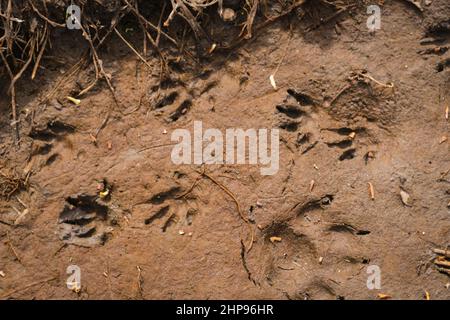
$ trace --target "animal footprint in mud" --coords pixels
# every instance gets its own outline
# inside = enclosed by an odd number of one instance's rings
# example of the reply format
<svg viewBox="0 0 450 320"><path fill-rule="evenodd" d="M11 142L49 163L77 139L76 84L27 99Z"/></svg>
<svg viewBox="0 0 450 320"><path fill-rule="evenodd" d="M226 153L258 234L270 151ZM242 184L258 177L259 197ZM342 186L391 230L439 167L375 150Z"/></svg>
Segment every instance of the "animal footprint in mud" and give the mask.
<svg viewBox="0 0 450 320"><path fill-rule="evenodd" d="M96 196L82 194L74 197L67 198L65 206L59 217L59 235L61 240L67 244L72 244L84 247L92 247L104 244L108 238L108 234L112 232L111 222L111 218L109 214L109 207Z"/></svg>
<svg viewBox="0 0 450 320"><path fill-rule="evenodd" d="M261 245L256 245L254 250L259 251L258 256L263 257L263 270L259 265L256 269L252 267L251 259L247 262L251 270L262 270L252 274L253 278L265 279L267 284L280 290L291 287L292 278L306 281L316 266L318 259L318 254L315 246L309 237L295 229L286 222L276 222L262 230L263 238ZM257 274L262 271L264 274ZM260 260L257 264L261 264Z"/></svg>
<svg viewBox="0 0 450 320"><path fill-rule="evenodd" d="M356 157L356 148L351 148L353 145L357 136L361 134L366 132L366 128L358 128L354 129L345 127L341 128L335 129L323 129L321 135L324 142L329 148L333 148L346 149L339 157L339 161L350 160Z"/></svg>
<svg viewBox="0 0 450 320"><path fill-rule="evenodd" d="M43 126L33 127L29 133L29 137L33 139L44 141L50 141L55 139L59 139L68 134L75 133L75 127L71 125L65 123L58 120L52 120L47 123Z"/></svg>
<svg viewBox="0 0 450 320"><path fill-rule="evenodd" d="M31 153L31 157L36 156L45 156L49 154L52 150L54 146L54 141L60 141L64 140L65 142L69 141L66 135L71 134L75 132L75 127L71 125L65 123L58 120L52 120L42 126L42 125L32 128L29 134L29 137L36 141L34 145L33 149ZM44 165L48 166L54 163L60 156L58 153L53 153L46 159Z"/></svg>
<svg viewBox="0 0 450 320"><path fill-rule="evenodd" d="M292 121L286 120L285 121L281 121L280 125L279 123L279 128L280 128L289 132L294 132L298 130L299 128L300 122L296 121Z"/></svg>
<svg viewBox="0 0 450 320"><path fill-rule="evenodd" d="M280 128L289 132L294 132L298 130L303 119L308 117L311 112L312 114L315 103L315 99L307 94L298 92L290 88L287 92L288 94L283 103L276 106L276 112L280 115L279 126Z"/></svg>
<svg viewBox="0 0 450 320"><path fill-rule="evenodd" d="M331 232L346 233L362 236L362 235L366 235L370 234L370 231L366 230L358 229L351 225L346 223L339 223L337 224L333 224L326 230Z"/></svg>
<svg viewBox="0 0 450 320"><path fill-rule="evenodd" d="M445 69L450 67L450 58L447 58L443 60L437 64L436 68L437 72L441 72L445 70Z"/></svg>
<svg viewBox="0 0 450 320"><path fill-rule="evenodd" d="M349 160L350 160L356 157L356 150L354 147L343 152L339 158L340 161Z"/></svg>
<svg viewBox="0 0 450 320"><path fill-rule="evenodd" d="M337 294L335 288L336 284L329 280L327 280L317 277L316 276L313 280L308 282L296 291L293 296L289 295L287 296L291 299L305 300L328 299L342 299L343 297Z"/></svg>
<svg viewBox="0 0 450 320"><path fill-rule="evenodd" d="M144 203L148 203L159 206L149 217L144 220L145 225L150 225L159 220L163 220L161 227L161 232L166 232L169 228L178 223L183 223L184 226L188 226L192 225L194 217L197 213L197 210L188 206L181 202L181 188L177 186L169 188L154 195L147 201ZM181 219L179 218L184 215L185 219Z"/></svg>
<svg viewBox="0 0 450 320"><path fill-rule="evenodd" d="M173 104L178 97L179 96L178 92L174 91L166 95L164 95L157 101L156 102L154 107L155 109L159 109Z"/></svg>
<svg viewBox="0 0 450 320"><path fill-rule="evenodd" d="M283 113L284 114L288 117L294 119L300 118L301 116L305 114L305 111L301 110L301 108L297 106L293 105L289 105L283 104L281 105L277 105L276 108L279 113Z"/></svg>
<svg viewBox="0 0 450 320"><path fill-rule="evenodd" d="M190 99L186 99L180 104L174 112L170 114L169 119L174 122L177 121L177 120L188 112L192 106L192 102Z"/></svg>
<svg viewBox="0 0 450 320"><path fill-rule="evenodd" d="M300 150L301 154L305 154L311 150L318 144L318 140L313 141L313 135L309 132L305 133L299 133L296 140L296 147Z"/></svg>

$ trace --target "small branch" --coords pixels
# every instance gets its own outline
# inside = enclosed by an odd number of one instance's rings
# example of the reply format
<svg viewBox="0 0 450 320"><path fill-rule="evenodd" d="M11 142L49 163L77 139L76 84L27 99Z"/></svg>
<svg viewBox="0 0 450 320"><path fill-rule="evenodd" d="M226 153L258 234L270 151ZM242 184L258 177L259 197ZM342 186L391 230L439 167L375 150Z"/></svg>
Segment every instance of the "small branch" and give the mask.
<svg viewBox="0 0 450 320"><path fill-rule="evenodd" d="M120 33L114 26L114 30L121 40L135 53L138 57L149 69L154 69L150 65L139 53Z"/></svg>

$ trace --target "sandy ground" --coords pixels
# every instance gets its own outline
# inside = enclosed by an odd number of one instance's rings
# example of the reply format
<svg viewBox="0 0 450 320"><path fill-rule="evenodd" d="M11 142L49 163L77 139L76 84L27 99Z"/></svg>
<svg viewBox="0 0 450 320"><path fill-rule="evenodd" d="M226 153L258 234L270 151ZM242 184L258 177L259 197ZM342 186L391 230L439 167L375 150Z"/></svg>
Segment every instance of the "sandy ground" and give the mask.
<svg viewBox="0 0 450 320"><path fill-rule="evenodd" d="M79 58L85 47L64 30L55 41L54 59L47 59L36 81L22 80L18 96L21 115L21 147L15 148L8 123L9 99L3 92L0 101L0 163L2 171L28 177L28 185L0 203L0 299L375 299L380 292L398 299L423 299L426 291L432 299L450 299L449 276L439 272L433 262L433 248L445 249L450 240L450 170L449 123L444 114L450 98L450 68L437 68L450 54L420 53L424 49L450 45L450 31L443 32L441 44L421 45L432 25L450 18L450 4L445 0L434 0L422 14L403 1L386 1L382 13L382 29L373 34L368 32L365 11L357 11L307 32L308 20L284 19L261 31L257 38L228 53L217 53L195 68L183 60L174 63L173 81L160 84L159 59L147 56L151 68L140 62L124 43L115 37L102 52L104 67L111 74L121 108L116 107L106 83L100 83L76 107L64 98L93 79L92 65L64 81L50 101L42 102ZM272 176L262 176L257 165L205 165L206 176L202 176L200 166L172 164L170 134L176 129L193 129L193 121L202 121L205 128L280 128L280 171ZM66 288L66 268L72 264L81 267L81 290L78 294ZM381 290L367 290L367 266L378 265L381 271ZM313 101L299 103L288 91L307 94ZM276 71L277 92L272 88L268 76ZM93 136L109 114L110 118L93 143ZM111 190L106 200L94 197L106 189ZM402 202L401 191L410 196L407 204Z"/></svg>

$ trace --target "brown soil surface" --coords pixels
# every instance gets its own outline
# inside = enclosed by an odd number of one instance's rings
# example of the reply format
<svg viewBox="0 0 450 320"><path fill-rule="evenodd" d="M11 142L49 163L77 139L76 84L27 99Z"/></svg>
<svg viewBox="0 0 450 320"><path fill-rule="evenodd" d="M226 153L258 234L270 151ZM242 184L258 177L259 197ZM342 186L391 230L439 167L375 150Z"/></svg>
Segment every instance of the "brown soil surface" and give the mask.
<svg viewBox="0 0 450 320"><path fill-rule="evenodd" d="M69 78L62 78L87 47L82 38L64 30L54 39L53 50L33 82L27 74L17 87L21 134L20 147L15 147L9 124L9 98L4 88L0 97L0 166L3 173L20 177L29 172L26 188L20 179L3 183L13 189L17 181L20 189L8 198L6 188L0 203L0 283L0 298L29 299L338 299L375 299L380 292L398 299L422 299L427 291L433 299L450 299L449 276L439 272L433 264L433 248L445 249L450 243L450 172L449 139L449 120L444 117L450 98L450 68L437 66L450 55L418 53L437 46L420 44L434 24L450 18L450 5L447 0L435 0L421 13L404 1L384 1L381 30L371 35L366 26L366 10L357 10L307 32L308 19L300 21L294 16L274 23L234 50L214 54L195 68L185 59L173 64L173 82L160 84L159 58L148 55L149 68L115 35L100 53L104 68L111 76L121 108L116 107L106 83L101 82L75 106L64 98L73 91L88 84L95 73L92 65ZM250 241L248 225L241 219L232 197L210 179L199 177L198 166L176 166L171 161L170 133L179 128L193 129L193 121L203 121L204 128L281 128L280 171L272 176L261 176L258 166L240 165L205 166L206 172L235 196L255 235L250 252L244 250ZM68 215L87 211L94 215L89 226L95 226L73 245L60 240L64 231L60 219L63 212ZM285 106L297 103L286 90L291 89L314 97L314 105L302 106L300 114L283 112ZM66 288L66 268L70 265L80 266L82 289L78 294ZM367 290L367 266L379 265L382 275L382 290ZM79 194L96 195L103 179L113 186L108 201L79 198ZM94 144L92 138L111 110L110 117ZM61 79L65 79L53 98L42 102ZM138 32L130 41L141 51L142 36ZM441 34L443 47L450 45L450 30ZM278 67L276 92L268 80ZM402 204L401 190L410 195L409 205ZM394 89L378 84L367 77L383 83L394 83ZM17 221L18 215L27 205L29 211ZM373 186L374 200L369 193L369 183ZM269 241L274 236L282 238L280 242Z"/></svg>

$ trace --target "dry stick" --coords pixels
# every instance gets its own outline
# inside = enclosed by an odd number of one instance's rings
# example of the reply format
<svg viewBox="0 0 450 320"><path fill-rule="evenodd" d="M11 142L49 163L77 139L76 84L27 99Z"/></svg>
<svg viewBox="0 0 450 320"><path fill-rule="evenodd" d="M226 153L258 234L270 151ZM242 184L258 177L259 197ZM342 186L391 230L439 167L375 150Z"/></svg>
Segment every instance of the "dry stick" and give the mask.
<svg viewBox="0 0 450 320"><path fill-rule="evenodd" d="M329 103L329 106L332 106L341 95L348 90L353 87L353 84L349 84L347 85L340 90L332 99Z"/></svg>
<svg viewBox="0 0 450 320"><path fill-rule="evenodd" d="M62 24L55 22L51 20L40 12L34 5L32 1L31 0L27 1L29 2L33 10L37 13L39 17L51 25L51 26L56 27L66 28L66 24ZM45 6L45 1L44 4Z"/></svg>
<svg viewBox="0 0 450 320"><path fill-rule="evenodd" d="M88 42L91 48L93 57L94 65L96 72L99 71L107 83L113 97L114 101L120 110L120 105L116 95L114 89L108 76L104 70L101 59L100 60L94 45L91 38L84 28L80 25L84 37ZM107 115L99 128L97 129L95 138L97 138L100 132L107 124L109 120L111 113L111 109L108 109ZM87 92L86 89L82 91L83 93ZM96 73L96 78L98 77Z"/></svg>
<svg viewBox="0 0 450 320"><path fill-rule="evenodd" d="M159 148L164 147L173 146L178 144L179 143L175 143L171 142L173 143L168 143L155 145L144 148L138 151L138 153L139 153L150 150Z"/></svg>
<svg viewBox="0 0 450 320"><path fill-rule="evenodd" d="M133 12L139 19L141 21L146 25L150 26L150 27L156 31L158 31L158 27L154 25L143 17L128 1L129 0L124 0L124 1ZM160 31L163 36L175 45L178 46L178 43L171 37L166 33L162 31Z"/></svg>
<svg viewBox="0 0 450 320"><path fill-rule="evenodd" d="M179 6L178 3L175 3L171 0L172 6L172 10L167 19L164 23L164 26L167 27L171 24L170 23L173 19Z"/></svg>
<svg viewBox="0 0 450 320"><path fill-rule="evenodd" d="M44 103L51 99L56 92L66 79L70 77L77 72L84 62L88 54L83 55L79 60L76 64L75 64L66 72L62 76L54 86L53 90L44 97L43 101Z"/></svg>
<svg viewBox="0 0 450 320"><path fill-rule="evenodd" d="M147 20L141 15L137 9L130 5L130 3L126 0L124 0L124 1L136 16L142 25L151 27L151 28L159 33L163 36L178 48L179 48L179 45L177 41L165 32L161 30L161 28L156 26ZM158 45L153 39L144 27L143 28L148 38L159 55L164 63L164 69L168 69L166 61ZM189 51L185 50L184 52L193 60L195 61L195 59Z"/></svg>
<svg viewBox="0 0 450 320"><path fill-rule="evenodd" d="M160 39L161 33L162 21L163 17L166 7L166 1L165 3L164 1L163 6L159 20L158 25L157 35L155 41L156 45L159 46Z"/></svg>
<svg viewBox="0 0 450 320"><path fill-rule="evenodd" d="M17 117L16 94L15 88L15 84L21 77L24 72L28 67L32 61L35 47L37 41L34 37L30 39L31 44L29 51L29 55L28 59L23 66L19 72L14 76L9 65L4 57L3 53L1 53L3 61L7 69L11 79L9 90L11 97L12 114L13 118L12 126L14 127L15 133L15 143L18 144L20 138L19 131L19 127ZM10 16L10 13L7 15ZM5 32L6 34L6 27Z"/></svg>
<svg viewBox="0 0 450 320"><path fill-rule="evenodd" d="M19 262L19 263L23 265L22 261L17 252L12 244L10 237L9 232L7 232L7 239L8 245L16 258Z"/></svg>
<svg viewBox="0 0 450 320"><path fill-rule="evenodd" d="M138 272L137 279L137 287L138 293L141 299L143 298L143 290L142 285L143 281L142 276L142 270L140 266L136 266Z"/></svg>
<svg viewBox="0 0 450 320"><path fill-rule="evenodd" d="M11 296L11 295L21 291L23 291L30 288L35 286L38 285L49 282L53 280L55 280L58 278L55 276L50 278L49 278L31 283L21 288L15 289L11 291L0 296L1 299Z"/></svg>
<svg viewBox="0 0 450 320"><path fill-rule="evenodd" d="M287 55L289 47L290 47L290 43L292 39L293 34L292 31L292 24L290 27L290 32L287 44L284 52L282 57L279 62L274 72L272 74L274 78L275 76L279 70Z"/></svg>
<svg viewBox="0 0 450 320"><path fill-rule="evenodd" d="M49 38L49 34L47 30L47 23L45 26L44 39L44 40L41 44L42 46L39 53L34 67L32 72L31 79L34 80L37 71L44 52Z"/></svg>
<svg viewBox="0 0 450 320"><path fill-rule="evenodd" d="M248 219L244 216L241 210L240 205L238 201L232 192L226 187L211 176L205 172L202 172L201 175L206 177L219 187L232 198L236 205L240 218L246 223L249 228L251 236L250 243L246 249L247 253L252 249L254 239L254 235L253 230Z"/></svg>
<svg viewBox="0 0 450 320"><path fill-rule="evenodd" d="M160 57L163 67L163 72L167 71L168 70L168 66L166 60L157 43L156 42L148 32L145 27L145 24L149 22L140 14L138 8L130 7L131 9L138 19L142 29L146 36L149 41ZM129 7L131 5L125 0L125 1Z"/></svg>
<svg viewBox="0 0 450 320"><path fill-rule="evenodd" d="M253 28L253 34L255 31L257 32L261 30L269 25L274 22L288 15L295 9L299 7L305 3L305 0L299 0L299 1L289 7L287 10L280 14L261 23ZM232 43L228 46L221 46L217 48L219 49L228 50L233 49L240 45L244 40L249 40L239 36L239 38L237 39Z"/></svg>
<svg viewBox="0 0 450 320"><path fill-rule="evenodd" d="M101 74L107 83L108 86L112 94L114 100L118 107L120 107L118 100L116 96L115 91L108 76L104 70L101 60L100 60L94 45L91 38L84 28L80 25L83 32L83 35L88 42L91 48L94 60L96 63L98 67Z"/></svg>
<svg viewBox="0 0 450 320"><path fill-rule="evenodd" d="M12 1L10 0L8 0L8 2L6 10L6 22L4 25L4 30L7 43L7 48L9 52L12 52L12 47L11 28L11 23L12 5Z"/></svg>
<svg viewBox="0 0 450 320"><path fill-rule="evenodd" d="M180 199L186 197L189 193L193 192L192 191L203 176L203 175L205 172L205 168L204 168L202 173L198 175L194 182L188 190L181 195L176 197L176 199Z"/></svg>
<svg viewBox="0 0 450 320"><path fill-rule="evenodd" d="M134 49L132 45L122 36L118 30L114 27L114 30L121 40L134 52L145 65L149 67L149 69L153 69L151 65L140 55L136 49Z"/></svg>
<svg viewBox="0 0 450 320"><path fill-rule="evenodd" d="M206 37L209 42L212 42L210 36L206 32L198 23L196 19L190 10L186 6L183 2L182 0L171 0L174 5L174 1L178 7L182 10L182 14L181 14L177 12L181 17L187 21L187 22L191 27L194 32L195 35L198 39L198 34L202 34ZM254 1L258 1L260 0L256 0Z"/></svg>
<svg viewBox="0 0 450 320"><path fill-rule="evenodd" d="M11 78L11 82L9 87L9 91L11 95L11 102L12 114L13 120L12 125L14 128L15 134L14 139L16 144L18 144L20 139L19 130L19 123L17 119L16 91L15 86L16 82L17 82L33 60L34 50L36 43L36 39L34 37L30 39L29 43L31 42L28 59L17 74L14 77L8 62L1 51L1 57ZM10 20L12 8L11 0L8 2L7 15L5 29L5 38L7 42L7 46L10 51L12 50L12 45L10 37Z"/></svg>
<svg viewBox="0 0 450 320"><path fill-rule="evenodd" d="M369 195L371 199L371 200L375 200L375 193L373 184L370 182L368 182L369 194Z"/></svg>
<svg viewBox="0 0 450 320"><path fill-rule="evenodd" d="M10 21L16 22L18 23L22 23L25 21L14 17L10 17ZM2 17L6 19L7 17L6 15L0 12L0 17Z"/></svg>
<svg viewBox="0 0 450 320"><path fill-rule="evenodd" d="M33 55L36 44L37 41L35 37L34 37L30 39L31 43L29 51L29 55L28 59L21 69L14 77L11 82L9 89L10 92L12 88L15 84L21 77L25 71L31 63L33 59Z"/></svg>
<svg viewBox="0 0 450 320"><path fill-rule="evenodd" d="M147 56L147 37L145 33L144 32L143 39L143 54L146 58Z"/></svg>
<svg viewBox="0 0 450 320"><path fill-rule="evenodd" d="M325 24L326 24L334 19L346 11L351 7L353 7L353 5L341 8L336 12L330 16L322 20L321 20L319 24L308 27L306 31L308 32L316 29Z"/></svg>
<svg viewBox="0 0 450 320"><path fill-rule="evenodd" d="M379 81L373 78L372 76L364 74L359 72L358 75L370 80L383 87L388 88L394 88L394 84L392 83L386 83L386 84Z"/></svg>
<svg viewBox="0 0 450 320"><path fill-rule="evenodd" d="M259 0L253 0L253 4L244 26L240 34L241 37L245 31L247 31L246 35L243 37L246 39L250 39L252 36L252 31L254 20L255 19L259 3Z"/></svg>
<svg viewBox="0 0 450 320"><path fill-rule="evenodd" d="M13 120L12 125L13 125L15 129L15 133L14 138L16 144L18 144L19 140L19 131L17 119L17 115L16 110L17 110L16 105L16 98L15 87L14 85L11 89L11 100L12 114ZM10 77L12 82L13 77L14 77L10 67L2 51L0 49L0 55L4 64L5 65Z"/></svg>
<svg viewBox="0 0 450 320"><path fill-rule="evenodd" d="M103 37L104 38L100 39L96 47L98 49L99 49L109 36L112 32L114 27L115 27L119 24L121 20L124 16L124 13L125 9L123 9L119 11L113 19L109 29Z"/></svg>

